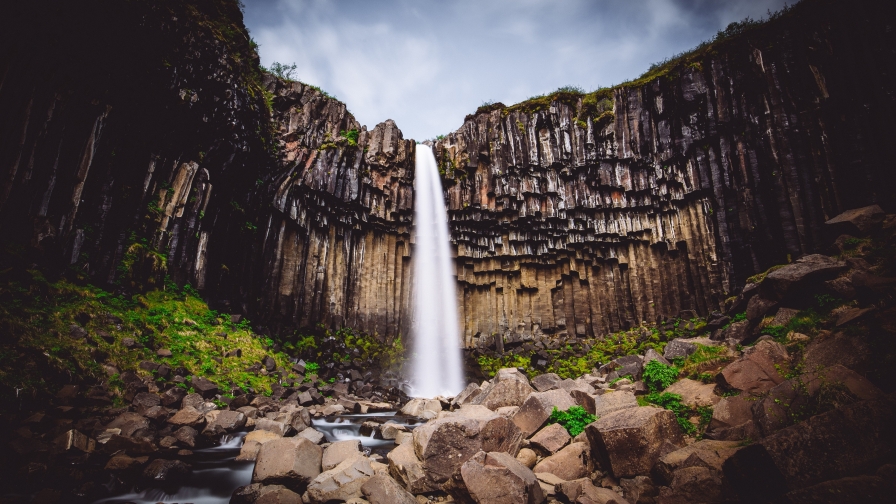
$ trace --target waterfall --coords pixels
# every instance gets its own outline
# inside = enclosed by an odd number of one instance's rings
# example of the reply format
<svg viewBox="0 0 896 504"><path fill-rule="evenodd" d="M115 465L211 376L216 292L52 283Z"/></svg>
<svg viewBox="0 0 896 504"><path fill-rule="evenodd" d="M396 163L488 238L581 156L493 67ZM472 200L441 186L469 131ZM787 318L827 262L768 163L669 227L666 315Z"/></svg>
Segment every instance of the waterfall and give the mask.
<svg viewBox="0 0 896 504"><path fill-rule="evenodd" d="M415 219L416 241L412 256L414 261L413 302L414 322L412 332L414 353L412 365L412 396L430 398L440 395L454 395L462 391L464 387L455 281L449 244L448 217L436 162L430 147L419 143L416 147L415 170Z"/></svg>

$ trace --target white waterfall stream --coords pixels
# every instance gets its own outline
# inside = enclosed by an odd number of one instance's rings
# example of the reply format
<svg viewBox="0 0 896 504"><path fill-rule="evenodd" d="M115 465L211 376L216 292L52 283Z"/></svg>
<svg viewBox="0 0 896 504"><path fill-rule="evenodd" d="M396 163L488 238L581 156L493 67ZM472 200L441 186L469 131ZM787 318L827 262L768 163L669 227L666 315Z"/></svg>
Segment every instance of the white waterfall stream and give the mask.
<svg viewBox="0 0 896 504"><path fill-rule="evenodd" d="M414 261L413 306L414 319L412 333L414 354L412 364L412 396L430 398L440 395L452 396L464 389L464 383L460 345L461 341L458 319L457 298L451 253L447 212L436 162L431 147L419 143L416 147L415 170L415 223L416 241L412 256Z"/></svg>

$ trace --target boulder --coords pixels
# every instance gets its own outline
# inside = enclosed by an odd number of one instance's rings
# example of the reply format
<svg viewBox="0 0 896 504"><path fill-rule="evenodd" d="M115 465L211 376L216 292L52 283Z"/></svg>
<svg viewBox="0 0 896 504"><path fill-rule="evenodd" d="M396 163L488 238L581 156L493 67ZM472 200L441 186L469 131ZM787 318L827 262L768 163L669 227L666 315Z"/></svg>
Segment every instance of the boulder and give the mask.
<svg viewBox="0 0 896 504"><path fill-rule="evenodd" d="M315 444L319 445L327 441L325 435L321 432L309 427L303 430L297 434L297 437L306 438Z"/></svg>
<svg viewBox="0 0 896 504"><path fill-rule="evenodd" d="M218 413L211 419L207 416L207 423L205 428L201 434L211 436L219 436L223 434L235 432L245 426L247 419L243 413L237 411L224 410L215 412Z"/></svg>
<svg viewBox="0 0 896 504"><path fill-rule="evenodd" d="M742 344L751 339L753 336L751 323L744 319L743 321L735 322L720 332L718 337L712 338L735 344L733 345Z"/></svg>
<svg viewBox="0 0 896 504"><path fill-rule="evenodd" d="M814 254L805 256L790 264L769 273L761 284L762 295L769 299L782 300L786 298L794 291L801 287L808 286L811 282L831 279L847 267L846 263L820 254Z"/></svg>
<svg viewBox="0 0 896 504"><path fill-rule="evenodd" d="M623 490L623 495L626 500L632 504L652 504L656 501L655 498L659 495L659 491L652 479L646 476L635 476L637 477L627 479L625 478L619 480L619 485Z"/></svg>
<svg viewBox="0 0 896 504"><path fill-rule="evenodd" d="M258 452L263 444L273 440L282 438L275 433L264 430L256 430L248 433L244 439L239 455L236 458L237 461L252 461L256 460Z"/></svg>
<svg viewBox="0 0 896 504"><path fill-rule="evenodd" d="M738 451L723 464L724 475L744 502L764 502L774 500L787 492L815 485L827 480L871 472L883 461L891 460L896 453L896 432L892 427L896 422L896 405L890 400L880 401L863 401L813 417L803 422L786 428Z"/></svg>
<svg viewBox="0 0 896 504"><path fill-rule="evenodd" d="M371 478L361 486L362 493L370 504L417 504L416 500L412 494L408 492L398 483L392 478L386 475L378 474Z"/></svg>
<svg viewBox="0 0 896 504"><path fill-rule="evenodd" d="M590 472L590 452L588 444L583 442L577 442L569 445L559 451L553 455L545 458L535 465L532 472L539 473L549 473L554 475L563 480L568 481L586 477Z"/></svg>
<svg viewBox="0 0 896 504"><path fill-rule="evenodd" d="M652 407L639 407L626 409L610 413L585 427L593 456L600 461L602 469L608 469L618 478L648 474L658 459L666 453L684 445L684 438L675 416L671 411Z"/></svg>
<svg viewBox="0 0 896 504"><path fill-rule="evenodd" d="M217 385L207 379L201 377L193 376L191 380L191 385L202 398L207 399L213 398L219 391Z"/></svg>
<svg viewBox="0 0 896 504"><path fill-rule="evenodd" d="M352 498L360 498L362 494L361 487L375 475L369 459L363 456L359 456L346 459L332 469L322 472L309 483L305 495L310 503L326 503L332 501L346 501Z"/></svg>
<svg viewBox="0 0 896 504"><path fill-rule="evenodd" d="M255 421L255 430L264 430L272 432L281 437L290 435L294 430L289 424L282 422L266 418L260 418Z"/></svg>
<svg viewBox="0 0 896 504"><path fill-rule="evenodd" d="M142 479L146 484L166 488L176 487L185 482L192 472L190 466L179 460L172 460L156 459L149 463L144 469L142 473Z"/></svg>
<svg viewBox="0 0 896 504"><path fill-rule="evenodd" d="M539 504L544 501L544 495L533 472L508 454L501 452L488 452L480 451L464 463L460 469L461 478L471 498L476 502L482 504Z"/></svg>
<svg viewBox="0 0 896 504"><path fill-rule="evenodd" d="M65 452L74 450L78 450L85 453L91 453L95 450L96 444L95 440L76 430L71 429L58 436L54 440L54 448L59 452Z"/></svg>
<svg viewBox="0 0 896 504"><path fill-rule="evenodd" d="M529 384L525 377L521 380L509 373L505 373L504 377L499 382L497 375L494 383L482 390L480 394L471 401L471 404L478 405L482 405L493 410L506 406L521 406L526 399L534 390Z"/></svg>
<svg viewBox="0 0 896 504"><path fill-rule="evenodd" d="M669 361L654 349L650 348L645 354L643 361L644 366L651 361L655 360L660 362L665 365L672 365Z"/></svg>
<svg viewBox="0 0 896 504"><path fill-rule="evenodd" d="M149 420L138 413L130 412L124 412L118 416L106 426L106 429L120 429L119 435L126 437L130 437L139 431L144 430L149 428Z"/></svg>
<svg viewBox="0 0 896 504"><path fill-rule="evenodd" d="M465 389L454 398L453 403L458 406L466 404L470 402L478 396L481 392L479 385L475 383L470 383Z"/></svg>
<svg viewBox="0 0 896 504"><path fill-rule="evenodd" d="M321 447L304 438L282 438L269 441L261 445L257 456L256 463L251 481L266 484L281 484L298 492L304 491L307 484L321 473L321 467L322 451Z"/></svg>
<svg viewBox="0 0 896 504"><path fill-rule="evenodd" d="M768 394L756 402L753 407L753 415L763 436L767 436L798 421L819 410L840 407L858 400L867 400L882 399L885 395L864 377L840 365L836 365L828 368L818 369L786 381L771 389Z"/></svg>
<svg viewBox="0 0 896 504"><path fill-rule="evenodd" d="M158 394L146 392L137 393L132 403L137 409L139 411L144 411L161 404L161 398Z"/></svg>
<svg viewBox="0 0 896 504"><path fill-rule="evenodd" d="M667 387L664 392L679 394L682 398L681 403L693 408L708 406L714 406L722 398L714 393L715 384L708 384L698 381L684 378Z"/></svg>
<svg viewBox="0 0 896 504"><path fill-rule="evenodd" d="M542 374L535 377L531 380L531 385L539 392L544 392L556 387L562 380L556 373L547 373L546 374Z"/></svg>
<svg viewBox="0 0 896 504"><path fill-rule="evenodd" d="M424 417L426 412L428 411L432 413L428 418L434 418L436 414L443 410L440 401L433 399L412 399L402 408L401 413L405 415L417 417Z"/></svg>
<svg viewBox="0 0 896 504"><path fill-rule="evenodd" d="M544 392L533 392L524 401L517 412L513 415L512 420L519 428L524 437L528 437L542 427L550 416L555 407L559 410L564 411L577 404L570 394L561 388Z"/></svg>
<svg viewBox="0 0 896 504"><path fill-rule="evenodd" d="M200 427L205 424L206 419L204 413L201 412L193 407L187 406L178 411L177 413L167 420L167 422L173 425L181 426Z"/></svg>
<svg viewBox="0 0 896 504"><path fill-rule="evenodd" d="M713 415L704 436L709 439L727 441L736 441L749 438L754 440L760 438L758 427L754 420L752 407L756 404L756 400L749 400L751 396L743 395L724 397L716 404L713 410Z"/></svg>
<svg viewBox="0 0 896 504"><path fill-rule="evenodd" d="M622 496L610 489L595 486L589 478L581 478L576 480L561 483L556 486L558 494L562 495L568 502L580 504L630 504Z"/></svg>
<svg viewBox="0 0 896 504"><path fill-rule="evenodd" d="M795 309L789 308L779 308L776 313L774 317L768 325L771 326L784 326L788 324L800 311Z"/></svg>
<svg viewBox="0 0 896 504"><path fill-rule="evenodd" d="M872 205L864 207L848 210L825 222L825 226L828 236L838 236L844 234L850 234L856 236L861 236L866 235L872 231L883 222L886 215L879 205Z"/></svg>
<svg viewBox="0 0 896 504"><path fill-rule="evenodd" d="M516 459L522 464L527 467L531 469L534 467L537 462L538 457L536 453L532 449L528 448L522 448L517 455Z"/></svg>
<svg viewBox="0 0 896 504"><path fill-rule="evenodd" d="M345 460L358 457L363 456L361 442L358 440L346 440L332 443L324 449L322 459L322 470L327 471L334 468Z"/></svg>
<svg viewBox="0 0 896 504"><path fill-rule="evenodd" d="M594 414L599 417L602 417L621 410L638 407L637 400L633 392L625 391L611 391L594 397Z"/></svg>
<svg viewBox="0 0 896 504"><path fill-rule="evenodd" d="M866 335L862 334L855 335L848 335L840 331L832 333L828 331L822 331L806 346L803 357L804 369L812 370L821 367L827 367L840 364L859 373L865 374L873 369L879 363L879 356L875 355L872 345Z"/></svg>
<svg viewBox="0 0 896 504"><path fill-rule="evenodd" d="M429 478L438 483L443 483L455 473L465 461L481 450L482 446L482 441L479 435L481 430L481 420L454 414L427 423L413 431L415 452L417 456L423 463L424 468Z"/></svg>
<svg viewBox="0 0 896 504"><path fill-rule="evenodd" d="M380 436L385 440L393 440L397 437L400 432L408 432L408 428L403 425L399 424L390 421L383 424L380 428Z"/></svg>
<svg viewBox="0 0 896 504"><path fill-rule="evenodd" d="M416 495L437 490L439 489L438 484L428 477L422 462L416 455L413 442L407 442L400 445L387 454L387 459L389 463L389 474L398 481L411 493Z"/></svg>
<svg viewBox="0 0 896 504"><path fill-rule="evenodd" d="M203 414L216 410L217 408L215 404L211 402L207 402L199 393L192 393L185 396L181 402L182 408L191 407L199 411Z"/></svg>
<svg viewBox="0 0 896 504"><path fill-rule="evenodd" d="M619 377L627 376L631 376L634 381L640 379L643 369L643 360L641 356L637 355L627 355L614 359L613 363L617 364L615 371Z"/></svg>
<svg viewBox="0 0 896 504"><path fill-rule="evenodd" d="M654 469L655 473L670 486L676 470L688 467L697 466L704 467L716 472L721 472L723 463L741 448L741 443L733 441L721 441L705 439L674 451L663 456L659 459Z"/></svg>
<svg viewBox="0 0 896 504"><path fill-rule="evenodd" d="M669 486L660 488L659 502L674 504L689 504L695 502L703 502L710 503L730 501L725 494L725 489L721 475L705 467L699 466L693 466L679 469L675 471Z"/></svg>
<svg viewBox="0 0 896 504"><path fill-rule="evenodd" d="M530 446L540 451L545 455L552 455L571 442L571 437L565 428L559 424L552 424L538 431L530 440Z"/></svg>
<svg viewBox="0 0 896 504"><path fill-rule="evenodd" d="M183 399L186 397L187 393L185 390L179 387L174 387L162 393L161 400L161 405L168 408L179 408Z"/></svg>
<svg viewBox="0 0 896 504"><path fill-rule="evenodd" d="M189 426L185 425L174 431L173 436L178 442L191 448L195 447L195 440L198 435L198 431Z"/></svg>
<svg viewBox="0 0 896 504"><path fill-rule="evenodd" d="M762 295L758 295L750 299L746 309L746 320L750 323L750 327L754 327L767 315L772 312L777 308L779 301L775 299L769 299Z"/></svg>
<svg viewBox="0 0 896 504"><path fill-rule="evenodd" d="M125 454L117 454L109 459L104 468L105 470L115 472L127 472L132 471L142 466L148 461L148 457L133 458Z"/></svg>
<svg viewBox="0 0 896 504"><path fill-rule="evenodd" d="M256 483L237 488L233 493L230 500L230 504L304 504L300 495L285 487L280 485L263 485Z"/></svg>
<svg viewBox="0 0 896 504"><path fill-rule="evenodd" d="M743 356L723 369L716 377L718 383L725 390L741 391L751 395L758 395L767 391L784 381L784 377L779 372L789 365L789 356L785 348L770 338L762 339L755 345L745 350Z"/></svg>
<svg viewBox="0 0 896 504"><path fill-rule="evenodd" d="M684 341L681 339L674 339L667 343L665 347L663 357L669 361L678 358L683 358L693 353L697 350L697 346L695 344Z"/></svg>

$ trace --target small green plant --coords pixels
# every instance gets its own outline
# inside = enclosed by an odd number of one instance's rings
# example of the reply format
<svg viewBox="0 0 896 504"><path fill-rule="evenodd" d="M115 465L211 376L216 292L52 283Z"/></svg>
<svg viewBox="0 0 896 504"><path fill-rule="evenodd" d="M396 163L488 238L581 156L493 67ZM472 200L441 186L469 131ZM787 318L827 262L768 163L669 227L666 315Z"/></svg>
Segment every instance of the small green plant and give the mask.
<svg viewBox="0 0 896 504"><path fill-rule="evenodd" d="M313 362L310 362L306 363L305 368L306 375L315 374L317 374L320 368L319 364Z"/></svg>
<svg viewBox="0 0 896 504"><path fill-rule="evenodd" d="M746 312L743 312L736 314L732 317L731 322L734 323L744 321L746 320Z"/></svg>
<svg viewBox="0 0 896 504"><path fill-rule="evenodd" d="M267 70L272 74L284 80L291 82L295 81L297 66L295 63L288 65L277 62L273 62Z"/></svg>
<svg viewBox="0 0 896 504"><path fill-rule="evenodd" d="M548 421L549 424L558 423L566 429L570 435L574 437L582 433L586 425L590 424L596 420L595 416L589 413L581 406L571 406L567 411L561 411L554 407Z"/></svg>
<svg viewBox="0 0 896 504"><path fill-rule="evenodd" d="M351 146L357 146L357 143L359 135L359 131L357 129L347 130L343 130L339 133L341 137L346 139L347 143Z"/></svg>
<svg viewBox="0 0 896 504"><path fill-rule="evenodd" d="M678 367L666 365L657 360L652 360L645 365L643 375L643 381L651 392L657 392L663 390L668 387L677 380L679 373Z"/></svg>
<svg viewBox="0 0 896 504"><path fill-rule="evenodd" d="M645 402L656 405L671 411L675 414L677 422L683 431L688 435L692 435L696 433L696 427L690 421L688 417L689 410L681 401L682 397L680 395L666 392L662 393L653 392L643 397Z"/></svg>
<svg viewBox="0 0 896 504"><path fill-rule="evenodd" d="M634 378L630 375L623 375L625 376L621 376L614 379L610 382L610 385L613 385L620 381L624 379L626 379L632 382L635 382Z"/></svg>

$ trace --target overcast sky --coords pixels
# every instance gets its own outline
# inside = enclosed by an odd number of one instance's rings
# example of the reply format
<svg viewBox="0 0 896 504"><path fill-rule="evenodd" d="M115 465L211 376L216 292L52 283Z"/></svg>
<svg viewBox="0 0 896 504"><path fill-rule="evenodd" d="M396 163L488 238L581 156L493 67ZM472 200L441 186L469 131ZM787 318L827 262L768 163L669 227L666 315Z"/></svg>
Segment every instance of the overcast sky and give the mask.
<svg viewBox="0 0 896 504"><path fill-rule="evenodd" d="M388 118L394 119L406 138L424 140L459 129L465 116L487 101L499 101L510 105L565 85L578 86L588 91L635 78L653 64L710 38L729 23L748 16L758 18L784 5L784 0L245 0L245 22L259 47L263 66L269 66L273 61L297 65L297 79L318 86L346 103L350 111L369 129Z"/></svg>

